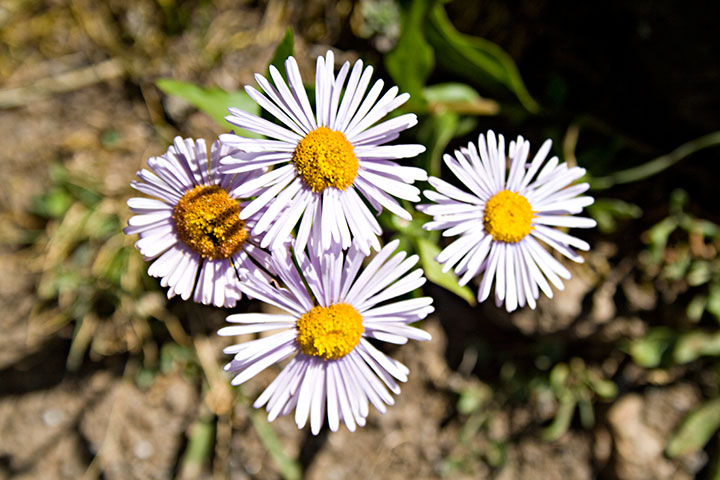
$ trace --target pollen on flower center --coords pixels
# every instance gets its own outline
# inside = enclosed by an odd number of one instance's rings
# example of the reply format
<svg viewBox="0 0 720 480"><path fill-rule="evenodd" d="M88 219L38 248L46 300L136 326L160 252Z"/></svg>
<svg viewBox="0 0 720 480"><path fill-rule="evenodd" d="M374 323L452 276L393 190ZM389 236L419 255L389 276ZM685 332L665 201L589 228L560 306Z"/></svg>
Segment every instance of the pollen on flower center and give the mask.
<svg viewBox="0 0 720 480"><path fill-rule="evenodd" d="M493 238L496 241L511 243L517 243L530 233L532 229L532 224L533 212L530 204L526 198L519 194L507 190L503 190L496 194L487 202L484 213L484 225L485 229Z"/></svg>
<svg viewBox="0 0 720 480"><path fill-rule="evenodd" d="M248 235L244 221L239 219L240 207L237 201L218 185L206 186L202 185L196 187L184 194L175 207L172 217L176 225L180 239L195 252L207 259L224 259L229 257L240 250Z"/></svg>
<svg viewBox="0 0 720 480"><path fill-rule="evenodd" d="M359 343L364 329L361 316L354 307L346 303L339 303L327 307L317 306L306 313L297 321L297 342L303 353L329 360L335 360L343 357L350 353Z"/></svg>
<svg viewBox="0 0 720 480"><path fill-rule="evenodd" d="M306 184L315 192L321 192L328 187L334 187L343 191L352 185L358 170L358 160L354 153L352 144L346 138L342 132L332 130L326 127L320 127L309 133L300 141L295 150L293 158L297 173L301 176Z"/></svg>

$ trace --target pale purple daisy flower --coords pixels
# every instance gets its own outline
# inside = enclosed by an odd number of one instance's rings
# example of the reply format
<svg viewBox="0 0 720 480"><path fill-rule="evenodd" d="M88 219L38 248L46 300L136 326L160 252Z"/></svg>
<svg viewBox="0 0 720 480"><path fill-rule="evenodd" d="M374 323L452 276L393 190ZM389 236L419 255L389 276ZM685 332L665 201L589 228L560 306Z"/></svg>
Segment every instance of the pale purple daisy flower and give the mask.
<svg viewBox="0 0 720 480"><path fill-rule="evenodd" d="M161 285L168 288L168 298L178 295L186 301L193 293L193 301L223 307L233 307L242 296L238 286L238 276L253 274L263 275L251 258L261 265L269 265L269 255L255 244L249 233L258 217L251 217L241 221L239 216L242 206L235 191L261 173L251 172L233 176L217 173L220 157L229 153L230 149L215 141L212 145L209 159L205 140L176 138L165 154L148 160L149 169L138 170L139 181L132 181L132 188L156 198L130 198L127 204L136 215L130 218L124 231L127 235L138 233L140 238L135 245L146 260L154 260L148 270L149 275L161 278Z"/></svg>
<svg viewBox="0 0 720 480"><path fill-rule="evenodd" d="M285 312L281 314L250 313L231 315L226 320L242 325L224 327L218 334L228 336L276 330L280 331L267 337L228 347L223 352L236 355L224 369L234 373L233 385L241 384L276 362L292 357L285 367L253 404L257 408L267 405L269 422L295 409L295 420L299 428L305 427L309 416L312 434L317 434L327 418L330 429L336 431L341 420L352 431L365 424L370 402L380 413L395 402L391 393L400 393L397 381L406 381L409 370L401 363L388 357L373 346L369 339L403 345L409 339L430 341L430 334L409 325L424 318L434 310L430 296L386 302L415 290L426 282L421 268L408 273L418 261L417 255L406 258L405 251L392 255L400 242L394 241L382 248L361 272L364 255L355 242L345 254L339 249L316 255L297 254L298 271L286 250L273 251L273 265L284 287L258 281L250 281L240 286L245 293L277 307Z"/></svg>
<svg viewBox="0 0 720 480"><path fill-rule="evenodd" d="M561 278L570 279L571 273L541 245L540 241L575 262L582 263L584 259L572 249L589 250L588 243L552 227L590 228L597 224L593 219L573 216L595 201L590 196L578 196L590 187L587 183L570 185L585 174L584 168L570 167L553 157L545 163L552 141L546 140L531 162L526 164L531 144L520 136L509 144L509 169L507 163L504 137L488 130L487 139L481 134L479 138L479 151L472 142L453 157L445 154L444 160L451 172L469 189L469 193L433 176L429 181L436 190L424 191L425 196L437 204L421 205L417 208L434 218L423 227L428 230L443 230L443 236L459 236L436 257L448 272L454 265L461 286L482 274L478 292L478 301L487 300L494 280L496 304L501 305L504 301L507 312L527 304L534 309L541 289L548 297L554 296L549 283L562 291L563 285Z"/></svg>
<svg viewBox="0 0 720 480"><path fill-rule="evenodd" d="M409 221L411 216L394 197L414 202L420 201L419 190L411 183L428 178L424 169L400 165L392 160L414 157L426 149L421 145L385 145L399 136L399 132L416 125L416 114L404 114L378 124L381 119L407 101L408 93L398 95L398 88L394 86L380 97L384 82L378 79L368 92L373 69L357 60L352 69L347 61L335 76L333 52L328 51L325 57L318 57L315 84L315 113L311 108L295 59L291 56L285 62L288 84L274 66L270 66L270 74L275 85L259 74L254 77L265 94L249 85L246 92L264 109L275 117L282 126L235 108L230 108L229 122L241 128L264 135L269 139L246 138L235 134L221 134L220 140L238 151L222 160L221 172L238 173L273 167L270 171L240 188L238 194L247 196L260 186L265 190L242 211L241 218L246 218L267 206L253 230L254 235L264 235L260 246L276 248L299 223L295 243L296 250L303 250L312 229L321 230L323 250L339 243L345 250L356 238L361 249L368 254L370 246L379 251L381 228L366 202L378 213L384 208Z"/></svg>

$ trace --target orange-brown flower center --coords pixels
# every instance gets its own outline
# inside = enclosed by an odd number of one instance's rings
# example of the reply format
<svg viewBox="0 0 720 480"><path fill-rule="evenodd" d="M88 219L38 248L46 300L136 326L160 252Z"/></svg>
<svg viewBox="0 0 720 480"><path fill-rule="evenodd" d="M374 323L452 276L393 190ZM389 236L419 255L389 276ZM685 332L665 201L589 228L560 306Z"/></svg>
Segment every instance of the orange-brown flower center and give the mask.
<svg viewBox="0 0 720 480"><path fill-rule="evenodd" d="M241 248L248 236L244 221L239 219L240 207L237 201L218 185L206 186L202 185L196 187L184 194L175 207L172 218L175 222L180 239L195 252L207 259L227 259Z"/></svg>

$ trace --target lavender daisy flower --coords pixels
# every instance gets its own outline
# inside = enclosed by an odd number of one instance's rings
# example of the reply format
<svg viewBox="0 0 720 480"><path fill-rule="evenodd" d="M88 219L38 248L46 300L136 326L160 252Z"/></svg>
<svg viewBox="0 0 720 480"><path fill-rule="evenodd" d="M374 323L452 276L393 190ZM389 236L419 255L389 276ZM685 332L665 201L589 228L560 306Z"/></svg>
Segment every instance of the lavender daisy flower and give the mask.
<svg viewBox="0 0 720 480"><path fill-rule="evenodd" d="M282 371L253 404L257 408L267 405L269 422L295 409L295 420L299 428L304 427L309 416L312 434L317 434L327 417L330 430L337 431L340 420L352 431L365 424L370 402L382 413L395 402L388 389L397 395L400 391L397 381L406 381L409 370L402 364L386 356L371 344L370 339L404 345L408 339L429 340L430 334L408 325L424 318L434 310L430 296L386 303L419 287L425 282L421 268L407 273L418 261L417 255L407 258L404 251L390 257L400 242L394 241L383 247L358 276L365 256L354 243L345 255L338 250L309 258L302 253L297 259L302 278L286 250L273 251L273 265L284 288L266 282L250 281L242 285L243 292L283 310L283 314L248 313L228 316L227 321L241 325L225 327L219 331L220 335L237 335L274 330L281 331L270 336L225 348L225 353L236 355L224 370L234 372L233 385L241 384L276 362L292 357Z"/></svg>
<svg viewBox="0 0 720 480"><path fill-rule="evenodd" d="M140 238L135 245L146 260L156 259L149 267L148 274L161 278L161 285L168 288L168 298L178 295L186 301L194 292L193 301L232 308L242 296L238 286L238 275L261 274L251 257L262 265L268 264L269 255L254 244L249 232L256 220L256 216L240 220L241 205L235 192L241 186L257 176L259 171L236 175L222 175L217 172L220 157L230 152L217 141L212 144L209 159L205 140L183 139L177 136L165 154L148 160L149 170L144 169L136 173L141 180L132 182L132 188L156 198L130 198L127 203L132 212L138 214L130 218L124 231L127 235L138 233Z"/></svg>
<svg viewBox="0 0 720 480"><path fill-rule="evenodd" d="M386 115L407 101L409 94L398 94L398 87L392 87L380 98L384 82L378 79L367 92L373 69L357 60L352 69L347 61L335 77L333 52L328 51L325 57L318 57L315 85L315 113L311 108L295 59L291 56L286 60L287 84L277 69L270 65L270 72L274 85L257 73L255 77L264 94L249 85L245 90L259 105L283 124L278 125L235 108L230 108L229 122L241 128L264 135L269 139L246 138L233 134L220 135L221 142L238 150L222 160L221 171L228 173L242 173L270 167L275 168L240 188L237 195L248 196L250 191L260 187L265 190L242 211L241 220L268 206L253 229L253 235L264 235L260 246L276 248L299 223L295 244L295 250L303 250L312 229L322 230L322 249L327 250L333 242L347 249L356 237L363 252L369 253L369 246L379 250L378 235L383 232L366 202L378 213L384 208L408 221L412 218L393 197L415 202L420 200L419 189L411 185L416 180L424 180L428 177L423 169L398 165L394 159L414 157L426 149L420 145L384 145L398 137L400 132L417 124L416 114L406 114L375 124Z"/></svg>
<svg viewBox="0 0 720 480"><path fill-rule="evenodd" d="M562 291L563 285L561 278L570 279L570 272L543 247L538 240L575 262L582 263L584 259L569 247L590 250L586 242L552 227L590 228L597 224L593 219L572 216L594 202L590 196L578 196L590 187L587 183L569 186L586 172L580 167L569 167L555 156L545 163L552 141L546 140L530 163L526 164L530 147L529 142L520 137L509 145L509 170L506 175L505 138L489 130L486 140L482 134L479 138L479 152L473 142L453 156L444 155L445 163L470 193L432 176L429 181L436 190L424 191L425 196L436 204L418 206L420 210L434 217L424 228L428 230L444 230L443 236L460 236L435 258L447 271L454 266L461 286L474 277L482 275L478 292L478 301L487 299L494 280L496 303L500 306L504 301L507 312L527 304L534 309L540 288L548 297L554 296L549 283Z"/></svg>

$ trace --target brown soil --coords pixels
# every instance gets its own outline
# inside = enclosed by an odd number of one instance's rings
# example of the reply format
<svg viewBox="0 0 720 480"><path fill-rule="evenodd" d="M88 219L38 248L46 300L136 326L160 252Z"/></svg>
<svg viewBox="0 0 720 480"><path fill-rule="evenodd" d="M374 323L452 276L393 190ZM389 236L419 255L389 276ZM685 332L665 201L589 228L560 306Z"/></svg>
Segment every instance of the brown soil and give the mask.
<svg viewBox="0 0 720 480"><path fill-rule="evenodd" d="M52 315L63 312L63 298L40 301L38 290L47 268L48 240L60 224L32 213L35 199L52 188L49 166L57 163L98 190L108 201L108 208L126 220L125 201L130 194L129 182L148 157L162 153L175 134L213 139L222 129L181 100L166 97L152 84L157 77L171 77L234 90L253 81L253 72L263 72L287 25L296 27L296 55L305 74L314 71L311 59L331 45L342 45L341 58L357 56L346 28L356 6L348 2L246 2L238 8L234 2L139 2L10 1L0 7L0 130L3 134L0 212L0 479L279 478L282 472L254 425L250 404L280 369L271 368L235 392L220 371L224 341L213 334L222 325L225 312L172 301L166 311L157 287L142 297L144 308L167 312L155 315L151 333L135 334L132 327L102 324L94 334L98 341L72 370L66 368L75 326L55 324ZM281 418L271 425L285 455L297 460L307 479L402 478L586 479L594 478L667 479L693 478L709 462L706 450L673 461L662 454L667 437L705 394L697 379L698 368L672 370L661 375L634 366L617 346L622 340L643 336L655 316L671 317L683 308L666 305L638 279L636 254L643 244L618 236L596 239L585 264L573 267L573 279L552 300L542 299L536 311L525 310L510 316L488 304L471 308L446 291L429 285L438 313L423 324L434 340L387 350L411 369L410 379L387 414L371 413L366 427L354 433L323 431L317 438L297 429L292 418ZM617 383L621 390L611 402L595 402L595 425L585 429L575 417L568 431L552 442L541 437L559 409L554 395L524 396L521 382L548 367L536 366L536 344L560 340L565 349L563 361L579 358ZM198 361L159 367L163 344L175 341L197 352ZM196 455L191 438L210 424L207 452ZM476 391L480 407L462 412L457 401ZM486 392L498 385L520 385L518 392L499 388L496 396ZM647 221L627 234L635 235L652 224ZM368 42L358 41L358 52L368 48Z"/></svg>

